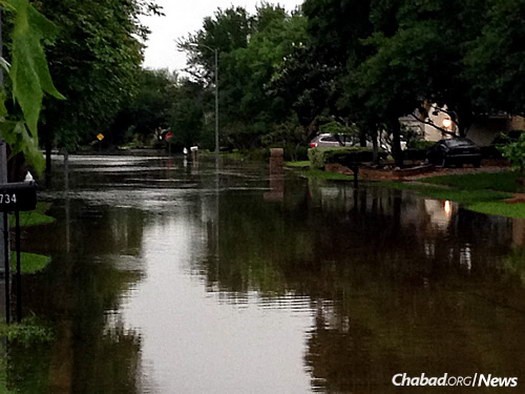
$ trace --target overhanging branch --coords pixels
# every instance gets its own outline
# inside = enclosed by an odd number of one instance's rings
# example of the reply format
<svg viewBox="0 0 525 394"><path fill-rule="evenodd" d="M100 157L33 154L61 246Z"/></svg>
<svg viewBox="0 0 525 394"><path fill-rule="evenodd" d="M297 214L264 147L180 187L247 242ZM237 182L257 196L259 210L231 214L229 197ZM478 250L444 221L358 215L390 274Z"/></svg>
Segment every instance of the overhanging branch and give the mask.
<svg viewBox="0 0 525 394"><path fill-rule="evenodd" d="M426 120L422 120L419 118L413 113L411 113L410 116L411 116L418 121L424 124L429 125L437 129L443 133L453 137L458 137L456 133L450 131L440 127L435 124L434 122Z"/></svg>

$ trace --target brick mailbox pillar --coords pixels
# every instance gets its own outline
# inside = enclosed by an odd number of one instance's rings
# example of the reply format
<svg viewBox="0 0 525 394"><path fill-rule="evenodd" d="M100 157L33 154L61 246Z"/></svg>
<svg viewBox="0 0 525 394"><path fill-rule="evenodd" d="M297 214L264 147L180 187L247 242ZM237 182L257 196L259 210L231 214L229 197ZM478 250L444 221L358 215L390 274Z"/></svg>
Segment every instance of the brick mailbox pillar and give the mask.
<svg viewBox="0 0 525 394"><path fill-rule="evenodd" d="M270 151L270 174L281 174L283 170L284 160L284 149L282 148L271 148Z"/></svg>

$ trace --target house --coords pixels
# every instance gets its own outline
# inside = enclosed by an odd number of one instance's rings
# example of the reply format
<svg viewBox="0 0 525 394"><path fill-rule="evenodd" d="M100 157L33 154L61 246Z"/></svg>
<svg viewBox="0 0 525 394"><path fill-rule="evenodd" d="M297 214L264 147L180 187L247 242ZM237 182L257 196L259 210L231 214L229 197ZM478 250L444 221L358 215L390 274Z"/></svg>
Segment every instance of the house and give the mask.
<svg viewBox="0 0 525 394"><path fill-rule="evenodd" d="M525 117L519 116L512 116L505 113L490 114L492 115L478 116L469 129L466 136L479 146L489 146L501 132L505 132L513 130L525 130ZM413 116L407 116L399 119L402 125L407 129L417 131L426 141L437 141L446 138L450 138L451 135L443 132L443 129L457 134L457 127L447 112L446 106L442 109L433 104L428 107L428 116L424 119L419 120Z"/></svg>

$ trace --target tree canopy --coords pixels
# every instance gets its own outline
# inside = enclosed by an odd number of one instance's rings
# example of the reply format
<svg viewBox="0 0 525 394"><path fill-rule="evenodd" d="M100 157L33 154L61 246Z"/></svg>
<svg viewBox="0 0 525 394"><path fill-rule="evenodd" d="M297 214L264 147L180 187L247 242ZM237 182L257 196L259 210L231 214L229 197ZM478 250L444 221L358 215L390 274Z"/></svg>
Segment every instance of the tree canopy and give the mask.
<svg viewBox="0 0 525 394"><path fill-rule="evenodd" d="M57 82L57 87L68 100L60 102L46 102L42 123L42 132L48 148L57 143L62 146L74 146L78 143L91 141L97 133L108 128L114 116L135 90L142 60L143 44L148 31L138 20L139 15L161 12L156 5L148 0L128 0L124 1L110 0L102 2L91 0L71 0L66 2L61 0L51 0L34 3L42 13L58 25L57 39L49 46L47 53L50 69Z"/></svg>
<svg viewBox="0 0 525 394"><path fill-rule="evenodd" d="M66 97L65 101L45 101L40 130L49 148L55 143L66 147L91 141L98 132L111 130L112 143L122 143L131 129L136 135L148 138L160 129L171 128L179 145L197 144L212 149L215 120L214 90L218 87L221 144L239 148L305 144L326 123L359 130L361 142L371 141L377 147L379 135L392 134L392 151L401 164L399 117L410 115L421 121L428 121L429 104L434 103L455 122L460 134L464 134L477 117L492 113L524 114L523 53L525 2L521 0L427 0L414 2L406 0L306 0L300 9L290 12L278 5L261 3L252 15L241 7L222 8L203 20L202 28L178 41L178 46L188 54L187 78L175 78L161 71L141 70L142 52L147 29L138 22L139 15L161 12L151 0L68 1L34 1L35 6L58 25L55 41L48 46L49 71L57 80L57 91L44 77L39 88L58 97L58 90ZM40 22L38 40L52 32L51 24ZM35 130L35 117L27 117L30 131ZM25 112L28 107L23 98L20 104ZM14 62L13 71L24 70ZM22 0L10 0L14 4L23 4Z"/></svg>
<svg viewBox="0 0 525 394"><path fill-rule="evenodd" d="M179 42L179 47L189 53L189 64L188 71L204 86L211 88L214 81L215 72L214 51L218 51L219 59L218 69L219 73L220 111L221 136L225 142L238 147L249 147L261 145L261 136L271 131L273 125L287 118L289 114L288 106L283 97L276 96L270 93L270 82L287 56L299 45L307 39L305 29L305 19L299 14L290 14L281 7L267 4L263 4L257 8L255 15L249 15L244 8L236 7L217 11L214 16L204 20L202 29Z"/></svg>

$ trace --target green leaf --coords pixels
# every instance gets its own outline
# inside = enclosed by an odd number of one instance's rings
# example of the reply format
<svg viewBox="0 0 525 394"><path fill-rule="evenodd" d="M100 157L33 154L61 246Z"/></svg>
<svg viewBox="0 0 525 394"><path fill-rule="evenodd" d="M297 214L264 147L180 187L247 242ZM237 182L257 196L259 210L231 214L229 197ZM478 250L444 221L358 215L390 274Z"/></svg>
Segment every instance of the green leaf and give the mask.
<svg viewBox="0 0 525 394"><path fill-rule="evenodd" d="M31 7L27 0L6 0L7 4L13 9L16 14L12 37L12 56L13 62L10 75L13 86L13 94L22 109L28 128L37 145L37 126L44 93L47 93L57 98L64 98L53 86L41 41L44 37L48 38L54 31L53 25Z"/></svg>
<svg viewBox="0 0 525 394"><path fill-rule="evenodd" d="M27 161L31 163L37 172L41 172L45 165L44 159L38 145L38 140L32 137L26 124L22 121L4 121L0 123L0 138L4 140L11 148L11 155L15 155L22 152Z"/></svg>

